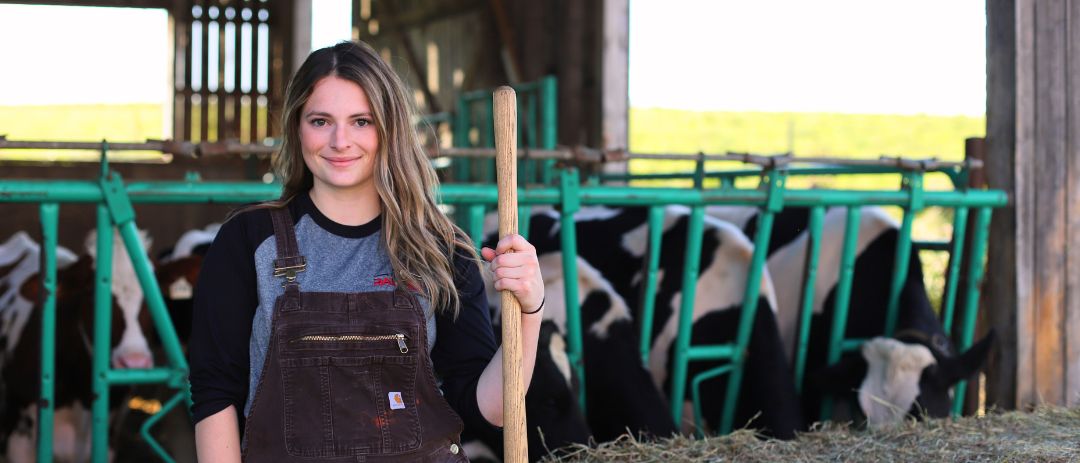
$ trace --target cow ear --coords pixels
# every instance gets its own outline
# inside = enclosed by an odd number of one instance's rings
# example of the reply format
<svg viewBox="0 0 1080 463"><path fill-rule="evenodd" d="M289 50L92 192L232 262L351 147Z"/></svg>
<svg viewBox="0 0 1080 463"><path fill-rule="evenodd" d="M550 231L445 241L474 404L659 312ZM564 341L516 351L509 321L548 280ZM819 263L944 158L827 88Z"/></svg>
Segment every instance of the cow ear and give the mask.
<svg viewBox="0 0 1080 463"><path fill-rule="evenodd" d="M848 393L859 388L867 373L867 361L860 355L851 355L842 358L837 364L817 370L811 377L812 384L819 390L825 393L836 394Z"/></svg>
<svg viewBox="0 0 1080 463"><path fill-rule="evenodd" d="M982 339L962 354L948 359L943 359L940 363L939 372L945 382L945 385L950 386L961 380L969 378L981 369L996 339L996 333L992 328Z"/></svg>

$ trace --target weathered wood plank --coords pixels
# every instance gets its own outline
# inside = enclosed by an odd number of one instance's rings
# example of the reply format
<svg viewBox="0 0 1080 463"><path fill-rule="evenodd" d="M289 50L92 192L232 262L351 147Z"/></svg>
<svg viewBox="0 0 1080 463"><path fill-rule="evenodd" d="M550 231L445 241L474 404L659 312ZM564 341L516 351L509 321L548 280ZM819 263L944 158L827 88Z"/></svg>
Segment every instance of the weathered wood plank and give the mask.
<svg viewBox="0 0 1080 463"><path fill-rule="evenodd" d="M1034 277L1036 296L1036 324L1037 336L1035 344L1036 392L1041 400L1057 404L1064 402L1063 311L1065 303L1066 245L1065 213L1066 209L1065 114L1065 0L1046 0L1035 3L1035 74L1038 82L1035 88L1035 125L1034 158L1027 161L1035 161L1035 228L1036 232Z"/></svg>
<svg viewBox="0 0 1080 463"><path fill-rule="evenodd" d="M199 80L200 84L198 93L199 97L199 103L198 110L200 123L198 128L199 134L197 138L200 141L209 141L209 93L208 89L209 75L209 27L208 10L207 5L203 5L203 10L201 18L197 20L201 21L200 44L200 69Z"/></svg>
<svg viewBox="0 0 1080 463"><path fill-rule="evenodd" d="M183 49L177 48L176 53L183 53L184 66L183 71L183 84L177 86L177 90L183 95L182 124L182 132L178 135L174 134L174 138L180 140L192 140L193 129L192 120L193 105L191 96L186 93L190 91L193 77L194 50L193 45L193 25L190 5L185 5L177 8L181 12L176 16L179 23L177 27L183 31L182 37L183 41L180 45Z"/></svg>
<svg viewBox="0 0 1080 463"><path fill-rule="evenodd" d="M1036 82L1035 67L1035 0L1018 0L1016 12L1016 91L1015 152L1013 160L1016 170L1015 182L1016 230L1017 306L1016 333L1017 369L1017 408L1036 403L1035 379L1035 341L1037 333L1035 323L1035 297L1033 276L1035 268L1034 241L1035 191L1034 164L1037 160L1034 151L1036 105L1034 99Z"/></svg>
<svg viewBox="0 0 1080 463"><path fill-rule="evenodd" d="M986 369L986 405L1009 409L1016 407L1017 389L1017 313L1024 310L1017 304L1017 270L1016 203L993 213L990 231L986 281L981 306L999 337L998 348L993 350ZM1016 94L1017 90L1016 37L1016 0L987 0L987 86L986 141L988 153L984 170L990 188L1003 189L1016 199L1015 191L1018 168L1014 162L1014 150L1016 139Z"/></svg>
<svg viewBox="0 0 1080 463"><path fill-rule="evenodd" d="M629 136L628 132L629 104L628 94L629 54L629 7L628 0L604 0L602 4L603 36L601 57L602 61L601 72L603 85L601 91L601 147L607 149L628 149ZM604 172L613 173L627 173L628 162L613 162L604 164Z"/></svg>
<svg viewBox="0 0 1080 463"><path fill-rule="evenodd" d="M1066 236L1071 238L1067 251L1067 295L1064 320L1065 362L1065 404L1071 407L1080 404L1080 238L1080 165L1080 82L1076 82L1080 75L1080 1L1070 0L1067 6L1066 16L1068 36L1066 42L1066 60L1068 64L1065 74L1067 123L1065 156L1068 161L1068 198L1066 215L1068 219Z"/></svg>
<svg viewBox="0 0 1080 463"><path fill-rule="evenodd" d="M559 12L564 28L558 33L562 44L562 51L556 61L559 71L558 93L559 123L558 131L560 142L571 144L587 144L589 124L587 103L593 103L586 98L586 67L591 67L586 42L586 33L592 25L589 21L586 2L569 2L563 11Z"/></svg>
<svg viewBox="0 0 1080 463"><path fill-rule="evenodd" d="M628 97L629 5L627 0L604 0L603 5L603 14L602 66L603 82L607 83L602 90L602 149L628 149ZM625 172L625 164L621 168Z"/></svg>
<svg viewBox="0 0 1080 463"><path fill-rule="evenodd" d="M980 287L979 307L976 315L975 340L979 340L986 336L988 330L991 325L991 316L986 309L986 289L993 285L989 279L984 279ZM977 413L983 398L981 381L969 381L966 385L965 401L962 411L963 415L973 415ZM972 161L979 161L985 164L987 160L987 147L986 138L966 138L965 143L965 160ZM970 269L970 260L965 258L961 260L959 276L955 281L949 280L946 275L946 288L956 285L960 288L966 288ZM985 168L971 171L968 181L968 187L975 189L983 189L987 187L987 172ZM975 233L974 227L968 227L965 234L962 238L965 252L971 252ZM953 339L958 339L963 328L961 323L955 323L949 336ZM958 291L955 307L965 307L966 295L964 291ZM949 264L951 267L953 256L949 255Z"/></svg>

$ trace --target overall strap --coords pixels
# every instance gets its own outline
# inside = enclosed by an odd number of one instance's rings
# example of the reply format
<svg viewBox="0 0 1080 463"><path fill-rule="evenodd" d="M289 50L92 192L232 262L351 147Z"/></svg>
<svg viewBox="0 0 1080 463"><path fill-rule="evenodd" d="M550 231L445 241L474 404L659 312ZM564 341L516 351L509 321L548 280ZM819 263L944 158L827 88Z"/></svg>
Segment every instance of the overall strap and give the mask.
<svg viewBox="0 0 1080 463"><path fill-rule="evenodd" d="M274 271L273 276L285 278L283 285L287 297L299 302L299 286L296 280L296 274L306 270L306 258L300 254L295 235L294 223L288 207L270 209L276 244L277 257L274 261Z"/></svg>

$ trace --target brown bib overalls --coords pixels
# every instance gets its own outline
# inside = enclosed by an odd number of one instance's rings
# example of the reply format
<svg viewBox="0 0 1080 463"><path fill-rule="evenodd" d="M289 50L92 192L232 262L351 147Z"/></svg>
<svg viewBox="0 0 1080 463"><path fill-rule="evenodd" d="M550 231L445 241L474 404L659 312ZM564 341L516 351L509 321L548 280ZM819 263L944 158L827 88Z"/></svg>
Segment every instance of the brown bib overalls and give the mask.
<svg viewBox="0 0 1080 463"><path fill-rule="evenodd" d="M275 261L275 276L285 276L285 293L276 299L266 361L254 395L244 435L244 459L250 462L332 461L337 462L467 462L458 440L464 425L437 389L428 349L425 315L415 296L403 289L354 293L301 292L294 274L307 266L304 257L299 255L292 221L287 208L271 209L278 257Z"/></svg>

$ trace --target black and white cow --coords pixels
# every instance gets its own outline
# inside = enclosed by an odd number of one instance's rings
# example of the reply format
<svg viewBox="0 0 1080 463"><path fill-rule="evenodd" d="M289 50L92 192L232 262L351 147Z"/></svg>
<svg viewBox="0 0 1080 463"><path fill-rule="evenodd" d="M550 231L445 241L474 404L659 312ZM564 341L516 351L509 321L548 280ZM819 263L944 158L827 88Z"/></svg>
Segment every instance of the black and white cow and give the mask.
<svg viewBox="0 0 1080 463"><path fill-rule="evenodd" d="M611 440L629 429L637 434L666 436L674 432L672 420L663 400L637 356L630 311L625 302L591 265L579 258L577 262L578 303L583 315L583 326L589 328L583 339L584 349L594 355L585 359L585 369L589 379L586 390L590 413L587 425L578 404L578 382L567 357L565 340L562 335L566 327L565 286L561 252L540 254L539 262L545 285L546 303L537 359L532 381L526 397L526 409L529 432L530 460L544 456L549 452L568 445ZM493 309L493 319L498 320L501 298L492 288L490 272L484 272L489 303ZM589 391L607 390L605 396L589 395Z"/></svg>
<svg viewBox="0 0 1080 463"><path fill-rule="evenodd" d="M753 427L779 437L791 437L803 426L794 387L774 319L771 280L764 274L760 301L749 347L743 386L736 412L736 425ZM752 246L737 228L722 222L706 218L706 228L694 307L692 342L698 345L730 342L735 338ZM575 216L579 257L593 266L626 307L638 307L641 296L643 264L647 250L647 208L584 208ZM669 409L663 400L638 404L635 398L645 386L626 381L626 371L642 368L637 350L639 329L628 308L621 328L610 335L607 348L599 349L591 341L596 323L605 320L586 307L582 309L588 417L594 432L600 437L595 423L634 405L650 410ZM649 365L652 383L648 390L670 391L670 372L680 304L688 208L668 207L665 212L660 259L660 274ZM560 219L556 212L548 210L535 212L530 219L529 239L541 255L560 251L559 235ZM720 377L703 383L702 409L708 428L717 429L728 378ZM692 362L689 368L689 377L719 365L715 362ZM692 422L688 385L682 430L688 431ZM626 401L613 406L608 399L625 393ZM662 433L651 427L652 433L663 435L676 429L665 426ZM615 435L624 432L629 423L613 430ZM619 368L602 368L613 363L620 364ZM590 295L582 290L585 303Z"/></svg>
<svg viewBox="0 0 1080 463"><path fill-rule="evenodd" d="M859 353L846 354L837 365L826 368L827 340L833 317L846 218L846 208L830 208L824 217L807 358L804 409L808 418L819 416L821 393L838 394L857 399L861 413L872 427L898 422L910 413L917 415L946 416L950 409L950 387L958 381L972 376L981 366L994 339L993 332L964 353L956 355L928 299L918 252L912 249L906 282L901 291L895 339L882 338L899 231L897 223L880 208L865 208L861 211L853 282L845 338L869 339ZM769 248L768 268L777 286L778 320L788 356L793 354L809 234L809 208L787 208L776 216ZM757 225L757 209L741 207L709 207L708 214L734 223L752 237Z"/></svg>
<svg viewBox="0 0 1080 463"><path fill-rule="evenodd" d="M602 273L579 256L576 264L578 296L583 332L582 342L586 389L587 417L594 436L600 442L612 440L628 430L636 435L668 436L677 431L663 396L654 384L638 353L638 340L629 306ZM543 253L539 258L548 300L545 313L562 328L566 325L565 286L561 252Z"/></svg>
<svg viewBox="0 0 1080 463"><path fill-rule="evenodd" d="M58 271L55 291L57 320L56 324L54 458L59 461L88 461L90 448L90 423L93 314L96 235L93 231L86 241L88 254L71 263L71 252L58 249ZM23 256L21 263L30 274L15 288L18 293L0 310L6 319L18 320L22 314L12 312L25 310L27 315L20 331L8 334L8 340L14 339L13 346L3 365L4 407L0 416L0 427L7 460L12 462L35 461L37 405L39 398L40 363L41 283L38 275L40 254L39 248ZM112 293L114 299L111 363L114 368L148 368L153 366L153 357L144 333L150 320L142 310L142 291L121 241L116 234L114 242ZM111 407L120 405L120 394L112 394ZM144 246L149 247L149 240L145 233L140 237Z"/></svg>
<svg viewBox="0 0 1080 463"><path fill-rule="evenodd" d="M572 444L589 442L591 433L579 408L576 403L578 387L576 376L572 373L566 353L565 340L554 322L545 319L541 326L536 361L529 389L526 395L527 431L529 461L538 461L554 450ZM494 428L477 430L467 428L462 437L464 449L471 461L500 461L503 453L503 434ZM496 329L497 336L502 332Z"/></svg>

